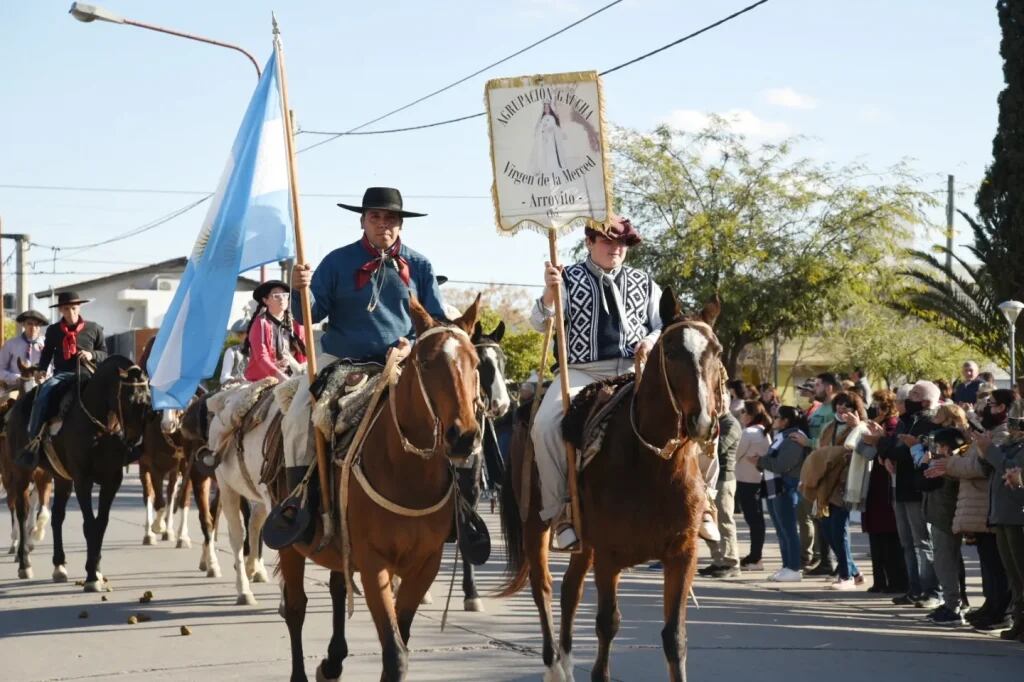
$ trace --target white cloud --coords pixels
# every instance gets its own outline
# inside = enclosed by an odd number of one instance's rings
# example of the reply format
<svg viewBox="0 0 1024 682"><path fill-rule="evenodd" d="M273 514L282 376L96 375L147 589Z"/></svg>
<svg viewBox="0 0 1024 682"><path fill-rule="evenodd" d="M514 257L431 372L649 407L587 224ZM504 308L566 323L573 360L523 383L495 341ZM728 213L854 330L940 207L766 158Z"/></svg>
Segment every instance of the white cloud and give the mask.
<svg viewBox="0 0 1024 682"><path fill-rule="evenodd" d="M750 110L742 109L732 109L725 112L720 112L720 116L726 120L733 131L751 138L764 139L779 139L792 135L793 132L787 123L776 121L768 121L760 118ZM672 112L663 122L674 128L687 132L698 132L708 126L711 118L711 114L695 110L681 109Z"/></svg>
<svg viewBox="0 0 1024 682"><path fill-rule="evenodd" d="M815 109L818 105L818 100L811 96L806 94L800 93L789 87L767 89L762 92L764 99L771 104L785 108L798 109Z"/></svg>

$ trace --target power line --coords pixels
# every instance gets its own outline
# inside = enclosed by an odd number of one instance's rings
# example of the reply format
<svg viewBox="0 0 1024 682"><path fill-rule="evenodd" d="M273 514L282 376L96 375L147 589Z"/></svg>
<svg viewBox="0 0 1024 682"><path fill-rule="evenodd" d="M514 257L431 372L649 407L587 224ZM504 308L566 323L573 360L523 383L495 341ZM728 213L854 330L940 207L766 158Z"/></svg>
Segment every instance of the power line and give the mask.
<svg viewBox="0 0 1024 682"><path fill-rule="evenodd" d="M304 152L325 144L344 135L353 135L363 128L385 119L450 89L464 82L520 55L565 32L620 3L623 0L615 0L606 5L519 50L470 74L413 101L348 130L342 133L333 134L334 136L303 148L299 152ZM405 129L396 129L391 132L400 132L445 124L439 123ZM469 116L451 120L450 123L477 117L479 113ZM377 133L363 133L364 134L381 134Z"/></svg>
<svg viewBox="0 0 1024 682"><path fill-rule="evenodd" d="M194 195L204 195L211 194L210 190L159 189L153 188L92 187L88 186L0 184L0 189L13 189L39 191L60 191L106 193L143 194ZM430 194L404 195L408 199L475 200L480 199L491 199L490 195ZM336 193L312 193L300 192L300 196L319 198L355 198L362 197L361 193L348 192Z"/></svg>
<svg viewBox="0 0 1024 682"><path fill-rule="evenodd" d="M696 37L728 22L770 1L760 0L676 40L644 54L600 72L600 76L608 75L639 62ZM403 128L358 132L353 132L368 124L346 131L336 132L303 130L305 134L324 135L331 136L326 139L303 148L300 152L312 149L344 136L355 135L372 135L389 134L437 127L485 116L486 112L477 113L436 122Z"/></svg>

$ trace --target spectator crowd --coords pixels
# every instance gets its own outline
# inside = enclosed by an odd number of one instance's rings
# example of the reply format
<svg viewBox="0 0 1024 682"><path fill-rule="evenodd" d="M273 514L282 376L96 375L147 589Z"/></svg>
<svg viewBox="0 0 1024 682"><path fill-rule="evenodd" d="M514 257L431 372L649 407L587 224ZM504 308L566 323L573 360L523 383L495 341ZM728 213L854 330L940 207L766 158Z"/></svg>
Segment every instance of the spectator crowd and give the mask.
<svg viewBox="0 0 1024 682"><path fill-rule="evenodd" d="M721 416L721 433L739 436L719 439L720 480L716 502L720 541L710 542L712 562L698 572L708 578L727 578L764 570L763 550L766 539L765 508L774 527L783 565L768 580L790 584L820 578L831 591L861 590L890 597L894 605L920 609L932 623L944 626L970 626L981 631L999 631L1002 639L1024 642L1024 486L1020 470L1024 462L1024 397L1019 389L998 389L991 374L979 373L977 364L968 360L962 367L962 379L954 383L923 380L891 390L872 390L863 371L854 371L846 380L826 372L798 387L801 405L784 405L773 385L748 386L741 380L729 381L730 411ZM968 602L963 548L974 545L980 567L983 602L972 609ZM870 549L870 586L851 551L851 516L858 517ZM749 527L749 551L741 558L736 527L737 512Z"/></svg>

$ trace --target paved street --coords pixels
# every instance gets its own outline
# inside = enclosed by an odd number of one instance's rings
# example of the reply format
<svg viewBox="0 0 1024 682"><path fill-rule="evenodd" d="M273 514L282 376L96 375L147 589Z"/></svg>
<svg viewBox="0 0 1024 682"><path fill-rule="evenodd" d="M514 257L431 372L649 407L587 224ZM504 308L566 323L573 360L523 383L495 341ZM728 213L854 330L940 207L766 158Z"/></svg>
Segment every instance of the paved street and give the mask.
<svg viewBox="0 0 1024 682"><path fill-rule="evenodd" d="M290 657L286 628L277 614L278 590L276 583L253 585L259 606L237 606L225 532L219 544L223 578L211 579L198 571L200 535L193 511L191 526L193 549L175 549L170 542L151 547L141 545L143 509L134 467L115 505L104 554L104 569L114 589L103 603L99 594L86 594L72 582L60 585L50 583L50 533L34 554L35 580L18 581L11 562L0 569L0 659L5 680L286 680ZM923 623L921 611L887 607L888 601L865 593L830 593L819 580L780 589L762 581L768 573L721 582L699 580L695 589L702 608L689 610L690 680L775 680L816 679L824 673L829 682L876 680L1018 680L1024 670L1024 645L1010 644L963 629L952 631ZM527 592L505 602L485 598L486 614L452 610L446 633L438 630L451 567L447 561L433 589L434 605L422 607L413 629L410 678L414 680L538 680L542 672L536 614ZM613 648L612 673L617 680L657 680L666 678L659 638L661 623L660 574L645 568L624 575L620 592L623 624ZM329 641L330 607L325 571L315 567L307 572L310 599L305 631L306 668L310 678ZM366 609L358 598L356 614L347 627L351 654L345 664L345 680L372 680L379 675L378 644ZM593 592L588 588L576 635L576 678L586 680L595 648ZM71 501L66 526L71 581L83 579L85 553L77 504ZM499 579L504 553L497 547L491 563L481 571L481 589L492 592ZM981 602L976 558L970 549L971 601ZM768 572L778 568L778 555L770 535ZM866 537L855 533L857 559L866 552ZM150 615L151 621L129 626L130 614ZM137 602L146 589L155 593L151 604ZM493 534L497 537L497 517L486 515ZM191 637L179 634L182 624L191 628Z"/></svg>

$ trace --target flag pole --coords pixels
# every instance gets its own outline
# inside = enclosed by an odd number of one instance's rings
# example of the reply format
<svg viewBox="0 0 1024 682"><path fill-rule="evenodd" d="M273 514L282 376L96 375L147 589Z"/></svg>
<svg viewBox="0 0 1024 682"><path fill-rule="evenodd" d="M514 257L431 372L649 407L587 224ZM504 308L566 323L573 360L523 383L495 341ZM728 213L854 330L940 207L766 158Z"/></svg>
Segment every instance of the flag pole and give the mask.
<svg viewBox="0 0 1024 682"><path fill-rule="evenodd" d="M295 237L296 265L306 263L301 217L295 157L294 130L291 110L288 105L287 84L279 29L276 18L272 13L274 44L278 73L278 80L282 103L282 113L285 125L290 187ZM321 500L321 513L323 528L323 536L318 549L322 549L331 539L334 532L331 511L333 509L325 438L318 428L314 428L317 467ZM312 385L317 373L317 365L312 326L312 313L308 287L299 290L301 310L307 351L307 372L308 380Z"/></svg>
<svg viewBox="0 0 1024 682"><path fill-rule="evenodd" d="M569 383L562 289L560 284L554 291L554 297L556 345L558 362L563 414L567 413L570 405L570 387ZM575 447L565 440L567 464L567 480L570 499L571 519L577 539L582 541L582 529L578 488L578 477ZM550 263L555 267L559 267L557 233L554 228L549 228L548 233Z"/></svg>

